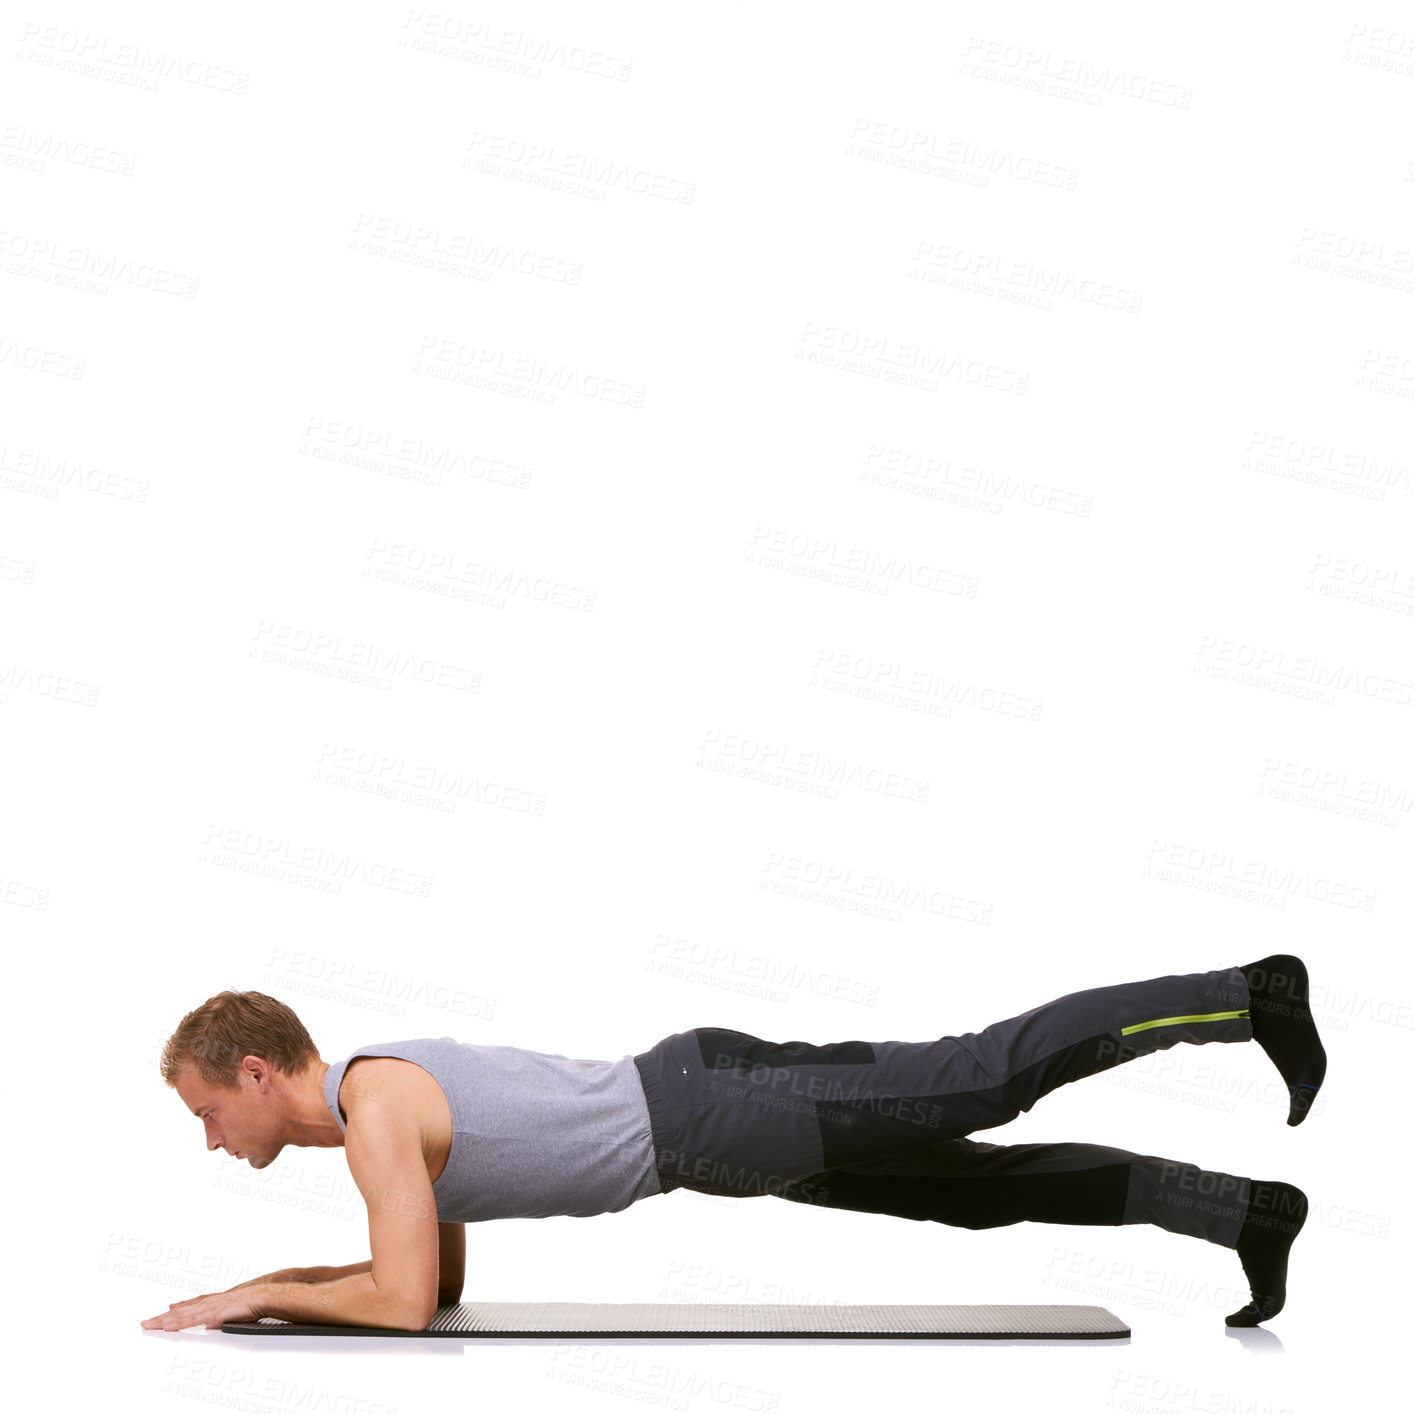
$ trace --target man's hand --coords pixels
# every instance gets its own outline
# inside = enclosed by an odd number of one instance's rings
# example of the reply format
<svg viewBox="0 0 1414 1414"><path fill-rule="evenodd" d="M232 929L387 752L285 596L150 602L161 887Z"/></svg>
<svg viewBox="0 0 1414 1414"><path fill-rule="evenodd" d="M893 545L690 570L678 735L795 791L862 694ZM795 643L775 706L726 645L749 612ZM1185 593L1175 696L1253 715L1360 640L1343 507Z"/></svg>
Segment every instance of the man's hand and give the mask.
<svg viewBox="0 0 1414 1414"><path fill-rule="evenodd" d="M225 1321L255 1321L262 1313L260 1304L266 1293L262 1286L247 1285L219 1293L201 1296L170 1304L167 1313L143 1320L140 1325L149 1330L178 1330L198 1326L216 1329Z"/></svg>

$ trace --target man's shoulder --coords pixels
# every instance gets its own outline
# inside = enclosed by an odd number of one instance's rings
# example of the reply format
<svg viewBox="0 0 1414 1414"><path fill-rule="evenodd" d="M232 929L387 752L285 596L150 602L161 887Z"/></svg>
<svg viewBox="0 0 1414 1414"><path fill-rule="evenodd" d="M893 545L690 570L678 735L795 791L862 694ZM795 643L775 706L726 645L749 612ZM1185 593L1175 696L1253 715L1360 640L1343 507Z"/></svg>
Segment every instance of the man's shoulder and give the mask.
<svg viewBox="0 0 1414 1414"><path fill-rule="evenodd" d="M416 1061L397 1056L355 1055L347 1063L339 1089L338 1102L350 1122L358 1113L370 1113L380 1102L395 1101L399 1108L432 1117L448 1111L448 1103L439 1080L429 1071Z"/></svg>
<svg viewBox="0 0 1414 1414"><path fill-rule="evenodd" d="M360 1055L354 1057L347 1063L339 1092L339 1103L350 1117L363 1105L394 1096L406 1096L424 1092L429 1082L434 1088L438 1084L425 1069L415 1062L398 1057Z"/></svg>

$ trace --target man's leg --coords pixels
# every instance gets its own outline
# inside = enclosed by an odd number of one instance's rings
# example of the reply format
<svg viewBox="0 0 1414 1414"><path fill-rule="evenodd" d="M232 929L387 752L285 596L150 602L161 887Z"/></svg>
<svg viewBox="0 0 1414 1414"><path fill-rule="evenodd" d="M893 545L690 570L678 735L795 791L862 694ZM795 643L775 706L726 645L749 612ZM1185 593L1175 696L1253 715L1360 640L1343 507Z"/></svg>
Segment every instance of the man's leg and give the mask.
<svg viewBox="0 0 1414 1414"><path fill-rule="evenodd" d="M1252 1038L1246 979L1237 967L1202 973L1172 975L1071 993L978 1031L921 1042L776 1043L724 1028L699 1028L675 1038L674 1057L663 1067L665 1087L677 1097L678 1153L744 1165L766 1192L779 1180L844 1167L1008 1123L1059 1086L1178 1043L1245 1042Z"/></svg>
<svg viewBox="0 0 1414 1414"><path fill-rule="evenodd" d="M1007 1145L952 1138L888 1158L806 1176L779 1189L774 1195L799 1202L871 1212L974 1229L998 1227L1026 1221L1081 1225L1151 1225L1234 1249L1246 1215L1251 1189L1249 1178L1201 1169L1188 1163L1090 1143L1027 1143Z"/></svg>
<svg viewBox="0 0 1414 1414"><path fill-rule="evenodd" d="M1237 1250L1252 1289L1253 1302L1227 1318L1228 1325L1251 1325L1275 1315L1284 1305L1288 1251L1306 1216L1306 1196L1294 1186L1201 1169L1192 1164L1100 1145L1073 1143L1000 1145L955 1138L885 1159L806 1176L775 1190L775 1196L802 1203L982 1229L1029 1221L1076 1225L1130 1225L1144 1223Z"/></svg>
<svg viewBox="0 0 1414 1414"><path fill-rule="evenodd" d="M635 1058L644 1081L663 1191L682 1185L741 1197L771 1192L783 1182L829 1169L844 1168L1006 1124L1052 1089L1179 1043L1244 1042L1255 1038L1250 1004L1266 1005L1269 979L1252 965L1173 975L1070 993L979 1031L921 1042L772 1042L739 1031L710 1027L675 1034ZM1274 1009L1262 1023L1280 1038L1293 1035L1298 1022ZM1295 1062L1318 1083L1307 1050L1297 1045Z"/></svg>

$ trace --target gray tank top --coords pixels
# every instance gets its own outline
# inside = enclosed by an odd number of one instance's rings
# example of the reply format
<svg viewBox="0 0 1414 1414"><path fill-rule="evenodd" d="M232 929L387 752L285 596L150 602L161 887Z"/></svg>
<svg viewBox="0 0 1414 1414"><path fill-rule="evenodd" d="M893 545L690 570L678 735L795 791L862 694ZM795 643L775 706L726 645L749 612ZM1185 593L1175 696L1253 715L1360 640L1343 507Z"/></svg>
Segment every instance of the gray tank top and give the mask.
<svg viewBox="0 0 1414 1414"><path fill-rule="evenodd" d="M620 1211L640 1199L660 1192L645 1093L632 1054L615 1061L573 1059L506 1046L466 1043L445 1036L363 1046L329 1068L324 1078L324 1100L342 1130L347 1126L336 1099L348 1064L359 1056L392 1056L416 1063L438 1081L449 1104L453 1131L449 1161L432 1188L439 1222L464 1222L516 1217L587 1216Z"/></svg>

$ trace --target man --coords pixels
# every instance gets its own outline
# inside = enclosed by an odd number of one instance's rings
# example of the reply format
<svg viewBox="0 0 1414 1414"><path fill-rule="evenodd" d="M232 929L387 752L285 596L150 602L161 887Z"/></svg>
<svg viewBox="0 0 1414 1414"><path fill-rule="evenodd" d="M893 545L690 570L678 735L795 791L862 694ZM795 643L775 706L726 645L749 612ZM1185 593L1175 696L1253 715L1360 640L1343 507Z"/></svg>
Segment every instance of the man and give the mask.
<svg viewBox="0 0 1414 1414"><path fill-rule="evenodd" d="M439 1305L460 1300L465 1266L464 1222L503 1217L591 1216L678 1188L743 1197L767 1194L801 1202L983 1229L1023 1221L1110 1225L1146 1223L1236 1249L1252 1289L1252 1302L1225 1318L1228 1325L1255 1325L1283 1309L1289 1250L1306 1217L1307 1196L1291 1184L1202 1170L1191 1164L1084 1143L994 1145L963 1136L1006 1123L1056 1087L1179 1043L1257 1041L1274 1061L1290 1094L1287 1125L1300 1125L1324 1079L1327 1059L1309 1010L1309 979L1301 959L1279 954L1252 964L1078 991L976 1032L925 1042L774 1043L723 1028L696 1028L612 1063L439 1038L363 1046L337 1064L324 1062L293 1011L261 992L222 992L185 1017L162 1052L161 1074L203 1124L207 1144L264 1169L287 1144L342 1148L367 1207L371 1260L349 1266L283 1269L218 1293L175 1303L142 1325L167 1330L268 1316L294 1321L423 1331Z"/></svg>

